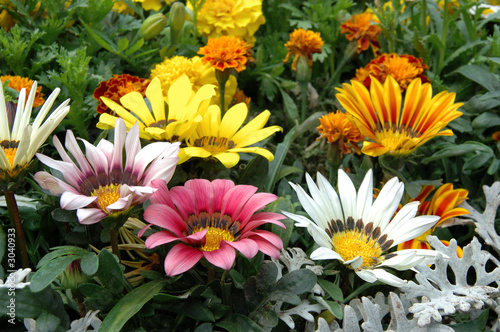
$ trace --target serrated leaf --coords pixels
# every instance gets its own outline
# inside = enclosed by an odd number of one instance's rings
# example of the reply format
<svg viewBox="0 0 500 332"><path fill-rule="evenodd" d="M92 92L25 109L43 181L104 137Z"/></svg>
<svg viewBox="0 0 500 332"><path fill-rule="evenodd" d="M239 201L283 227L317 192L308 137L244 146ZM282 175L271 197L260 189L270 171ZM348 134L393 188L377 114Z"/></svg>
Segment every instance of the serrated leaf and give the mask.
<svg viewBox="0 0 500 332"><path fill-rule="evenodd" d="M117 54L117 48L111 40L106 36L94 30L84 22L80 21L81 23L92 38L101 46L107 50L113 53Z"/></svg>
<svg viewBox="0 0 500 332"><path fill-rule="evenodd" d="M39 270L35 272L30 282L30 289L33 293L40 292L48 286L68 267L71 262L80 258L79 256L75 255L69 255L56 258L43 265Z"/></svg>
<svg viewBox="0 0 500 332"><path fill-rule="evenodd" d="M145 304L159 292L168 281L164 280L155 280L140 286L124 296L113 308L107 315L101 325L100 330L104 331L115 332L113 331L119 332L128 320L134 316Z"/></svg>

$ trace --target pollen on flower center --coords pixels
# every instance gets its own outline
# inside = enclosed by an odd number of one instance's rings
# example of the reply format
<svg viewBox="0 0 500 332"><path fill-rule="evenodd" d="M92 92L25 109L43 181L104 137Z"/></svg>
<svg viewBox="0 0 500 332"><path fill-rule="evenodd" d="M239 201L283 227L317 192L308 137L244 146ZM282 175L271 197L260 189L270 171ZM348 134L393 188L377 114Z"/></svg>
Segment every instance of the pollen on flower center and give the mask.
<svg viewBox="0 0 500 332"><path fill-rule="evenodd" d="M376 239L370 238L371 235L364 234L364 232L360 232L357 230L351 230L353 231L335 233L332 237L333 249L346 261L351 260L358 256L362 257L363 262L360 268L368 268L376 264L382 253L382 249Z"/></svg>
<svg viewBox="0 0 500 332"><path fill-rule="evenodd" d="M224 137L205 136L195 140L194 146L198 147L202 147L213 155L215 155L233 148L235 147L235 143L231 140Z"/></svg>
<svg viewBox="0 0 500 332"><path fill-rule="evenodd" d="M412 130L409 130L403 126L397 127L394 124L390 130L381 130L376 132L377 137L383 146L387 147L391 151L397 151L409 141L420 136L419 133ZM387 123L384 127L388 128L390 127Z"/></svg>
<svg viewBox="0 0 500 332"><path fill-rule="evenodd" d="M3 148L2 146L2 149L5 154L7 158L7 161L12 168L13 166L14 159L17 151L17 148Z"/></svg>
<svg viewBox="0 0 500 332"><path fill-rule="evenodd" d="M109 214L109 211L107 209L108 206L116 202L120 197L120 190L121 184L117 185L111 184L113 185L107 185L103 187L102 186L92 192L90 196L98 196L97 204L105 213Z"/></svg>
<svg viewBox="0 0 500 332"><path fill-rule="evenodd" d="M234 235L229 231L216 227L209 227L205 237L206 242L200 249L203 251L212 251L220 249L220 245L221 241L230 241L230 242L234 241ZM192 232L195 233L205 229L196 229Z"/></svg>

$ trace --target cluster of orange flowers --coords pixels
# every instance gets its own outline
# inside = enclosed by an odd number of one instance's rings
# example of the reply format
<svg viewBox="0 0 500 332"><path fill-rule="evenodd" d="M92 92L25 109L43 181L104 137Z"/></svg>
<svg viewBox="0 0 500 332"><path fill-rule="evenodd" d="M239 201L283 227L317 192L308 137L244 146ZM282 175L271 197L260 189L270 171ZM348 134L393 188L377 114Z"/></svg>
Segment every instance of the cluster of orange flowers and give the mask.
<svg viewBox="0 0 500 332"><path fill-rule="evenodd" d="M362 82L368 89L370 86L372 77L378 79L381 83L385 82L388 75L392 76L399 84L402 90L406 90L406 89L410 82L416 78L420 78L423 83L429 82L428 77L422 73L429 68L426 64L424 64L422 59L407 54L399 55L395 53L388 54L384 53L372 60L363 68L357 69L355 80Z"/></svg>
<svg viewBox="0 0 500 332"><path fill-rule="evenodd" d="M340 25L342 34L346 33L346 38L350 41L357 40L357 45L356 49L357 53L367 50L371 46L374 54L378 54L378 50L380 49L380 44L378 38L381 32L381 27L377 24L379 22L376 16L370 13L360 13L362 14L353 15L351 19Z"/></svg>

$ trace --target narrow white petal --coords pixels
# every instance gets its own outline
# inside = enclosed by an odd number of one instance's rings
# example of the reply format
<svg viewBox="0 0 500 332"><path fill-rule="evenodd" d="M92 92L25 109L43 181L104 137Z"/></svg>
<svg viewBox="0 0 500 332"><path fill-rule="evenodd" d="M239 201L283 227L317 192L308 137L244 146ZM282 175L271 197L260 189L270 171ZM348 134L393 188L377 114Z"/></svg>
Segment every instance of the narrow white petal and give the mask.
<svg viewBox="0 0 500 332"><path fill-rule="evenodd" d="M31 113L32 109L30 108L25 108L24 105L25 105L26 89L22 88L20 92L17 103L17 107L14 122L11 133L11 140L18 141L20 140L25 127L29 125L29 122L31 117Z"/></svg>
<svg viewBox="0 0 500 332"><path fill-rule="evenodd" d="M361 256L356 256L355 258L345 262L344 264L349 265L354 269L356 269L360 267L363 263L363 260Z"/></svg>
<svg viewBox="0 0 500 332"><path fill-rule="evenodd" d="M3 89L0 89L0 141L7 140L11 140L11 138L8 119Z"/></svg>
<svg viewBox="0 0 500 332"><path fill-rule="evenodd" d="M370 213L372 205L373 199L373 176L371 168L366 174L362 183L359 189L357 197L357 207L358 219L362 218L365 223L367 224Z"/></svg>
<svg viewBox="0 0 500 332"><path fill-rule="evenodd" d="M338 171L338 190L345 218L352 217L356 220L358 219L356 208L357 196L356 190L353 183L345 172L341 168Z"/></svg>
<svg viewBox="0 0 500 332"><path fill-rule="evenodd" d="M398 207L404 190L404 186L397 178L393 178L386 183L380 192L372 207L369 218L369 221L374 223L374 228L379 227L383 231L391 219Z"/></svg>
<svg viewBox="0 0 500 332"><path fill-rule="evenodd" d="M436 224L440 217L430 215L432 216L419 216L415 218L411 219L406 222L402 223L401 222L393 228L389 229L390 225L386 228L388 239L395 240L391 247L403 242L413 239L419 236L425 232Z"/></svg>
<svg viewBox="0 0 500 332"><path fill-rule="evenodd" d="M315 210L321 220L321 225L327 225L331 219L333 214L327 201L330 198L323 196L318 187L314 182L311 177L307 172L306 175L306 180L308 188L312 198L316 203L319 210Z"/></svg>
<svg viewBox="0 0 500 332"><path fill-rule="evenodd" d="M331 220L344 220L344 216L343 213L342 208L338 194L326 178L318 172L317 175L317 180L318 186L324 197L326 197L327 204L329 208L329 211L332 211Z"/></svg>
<svg viewBox="0 0 500 332"><path fill-rule="evenodd" d="M87 196L67 191L61 195L60 204L62 209L69 210L75 210L80 208L85 207L94 202L98 199L98 196Z"/></svg>
<svg viewBox="0 0 500 332"><path fill-rule="evenodd" d="M332 259L339 260L343 262L345 262L344 261L340 255L336 252L329 248L321 247L312 252L310 256L311 260L325 260Z"/></svg>
<svg viewBox="0 0 500 332"><path fill-rule="evenodd" d="M324 228L328 227L328 222L323 215L321 208L316 201L315 201L307 194L303 188L298 185L291 183L289 183L296 192L299 200L303 208L315 223L319 225L320 227Z"/></svg>
<svg viewBox="0 0 500 332"><path fill-rule="evenodd" d="M374 282L375 280L379 280L389 285L396 287L400 287L406 285L407 281L399 278L392 274L382 269L374 269L372 270L368 270L356 271L356 274L366 281L370 282ZM370 281L374 279L372 278L377 278L373 281Z"/></svg>
<svg viewBox="0 0 500 332"><path fill-rule="evenodd" d="M108 215L101 210L102 209L94 208L83 208L77 210L77 215L79 222L79 223L89 225L89 224L93 224L98 222L105 218Z"/></svg>
<svg viewBox="0 0 500 332"><path fill-rule="evenodd" d="M282 213L290 219L291 219L297 222L293 225L295 225L295 227L306 227L310 224L314 222L310 220L307 217L299 215L284 211L281 211L281 213Z"/></svg>

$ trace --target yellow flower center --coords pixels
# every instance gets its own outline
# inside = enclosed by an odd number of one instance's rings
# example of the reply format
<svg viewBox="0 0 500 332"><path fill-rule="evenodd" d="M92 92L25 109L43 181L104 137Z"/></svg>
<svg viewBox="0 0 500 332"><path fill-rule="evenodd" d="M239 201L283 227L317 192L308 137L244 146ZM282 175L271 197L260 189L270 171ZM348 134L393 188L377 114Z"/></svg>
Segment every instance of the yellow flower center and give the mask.
<svg viewBox="0 0 500 332"><path fill-rule="evenodd" d="M117 185L111 184L113 185L107 185L103 187L101 186L97 189L94 190L91 194L91 196L98 196L97 204L105 213L109 214L109 211L107 209L108 206L116 202L120 197L120 190L121 184Z"/></svg>
<svg viewBox="0 0 500 332"><path fill-rule="evenodd" d="M376 239L371 238L371 234L366 234L357 230L350 230L352 231L334 233L332 237L333 249L346 261L351 260L358 256L362 257L363 262L360 268L368 268L375 265L382 253L380 246Z"/></svg>
<svg viewBox="0 0 500 332"><path fill-rule="evenodd" d="M12 168L13 168L13 164L14 160L17 150L17 148L6 148L2 147L2 149L7 158L7 161L11 167Z"/></svg>
<svg viewBox="0 0 500 332"><path fill-rule="evenodd" d="M198 147L202 147L213 155L217 155L218 154L226 151L235 147L235 143L231 140L224 137L205 136L195 140L194 146Z"/></svg>
<svg viewBox="0 0 500 332"><path fill-rule="evenodd" d="M397 127L393 125L392 128L387 122L384 126L384 131L377 131L376 135L379 140L380 144L389 149L390 154L409 152L415 147L417 143L412 143L412 139L420 136L419 132L414 132L413 130L409 130L403 126Z"/></svg>
<svg viewBox="0 0 500 332"><path fill-rule="evenodd" d="M221 241L228 241L232 242L234 240L234 236L229 231L216 227L209 227L205 237L206 241L204 245L199 248L203 251L212 251L220 249L220 245ZM207 228L198 228L194 229L193 233L197 232L202 231Z"/></svg>

